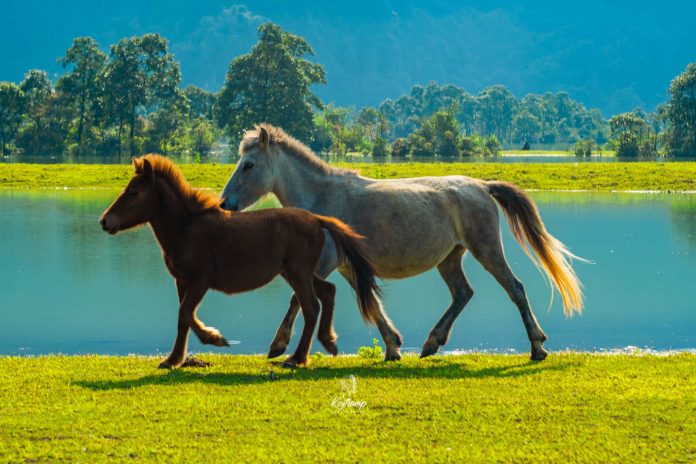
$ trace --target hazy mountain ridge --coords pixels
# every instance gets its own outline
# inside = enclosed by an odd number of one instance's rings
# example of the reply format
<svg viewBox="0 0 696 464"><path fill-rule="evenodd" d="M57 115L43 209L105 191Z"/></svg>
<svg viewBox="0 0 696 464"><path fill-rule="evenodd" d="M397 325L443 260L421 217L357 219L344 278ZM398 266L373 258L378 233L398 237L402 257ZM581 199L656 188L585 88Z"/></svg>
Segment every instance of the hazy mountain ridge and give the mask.
<svg viewBox="0 0 696 464"><path fill-rule="evenodd" d="M692 18L696 16L696 3L667 1L657 5L638 2L613 2L611 6L592 0L580 6L546 2L443 2L401 1L355 2L336 5L313 1L297 2L255 1L237 5L219 0L195 3L157 0L143 4L128 0L113 4L97 4L80 0L71 7L45 5L35 0L11 1L5 6L6 13L0 21L0 46L5 59L0 67L0 80L20 80L23 73L29 68L45 68L52 74L61 70L55 59L65 51L75 36L93 35L105 49L121 37L152 31L165 35L182 66L184 84L193 83L215 91L221 87L229 63L234 56L247 52L255 41L256 26L270 20L306 38L317 51L316 61L326 66L328 85L315 89L321 98L342 105L373 105L408 92L413 85L434 80L442 83L451 82L475 93L492 84L504 84L519 97L527 93L565 90L588 107L600 107L606 115L642 106L649 110L667 98L666 91L671 79L696 58L696 46L691 29Z"/></svg>

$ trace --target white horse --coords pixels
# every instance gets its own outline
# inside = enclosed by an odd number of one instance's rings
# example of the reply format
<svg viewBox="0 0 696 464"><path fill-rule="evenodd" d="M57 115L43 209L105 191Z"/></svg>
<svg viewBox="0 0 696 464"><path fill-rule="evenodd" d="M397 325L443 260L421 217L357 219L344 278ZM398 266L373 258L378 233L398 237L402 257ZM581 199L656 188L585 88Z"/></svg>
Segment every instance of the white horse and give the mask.
<svg viewBox="0 0 696 464"><path fill-rule="evenodd" d="M303 208L318 214L338 217L367 238L368 254L383 278L400 279L416 275L436 267L452 293L452 303L431 331L422 348L421 357L432 355L447 342L454 322L474 293L462 270L463 256L468 250L499 283L519 309L531 344L531 360L543 360L548 355L543 346L547 339L529 305L523 285L514 275L505 259L500 235L497 202L505 214L514 236L533 261L542 268L561 293L565 314L569 316L582 310L582 294L579 282L569 262L575 256L559 241L547 232L533 201L517 186L503 182L488 182L463 176L429 177L383 180L365 178L351 171L334 168L313 154L311 150L279 128L264 124L245 134L239 149L241 158L223 191L223 207L234 211L246 208L267 193L274 193L282 205ZM278 329L269 351L269 358L283 354L288 344L299 305L293 294L287 314ZM382 309L376 324L386 345L386 360L400 360L401 337ZM328 236L317 274L324 278L337 268L350 283L350 272L340 264L332 241ZM536 254L536 261L529 248Z"/></svg>

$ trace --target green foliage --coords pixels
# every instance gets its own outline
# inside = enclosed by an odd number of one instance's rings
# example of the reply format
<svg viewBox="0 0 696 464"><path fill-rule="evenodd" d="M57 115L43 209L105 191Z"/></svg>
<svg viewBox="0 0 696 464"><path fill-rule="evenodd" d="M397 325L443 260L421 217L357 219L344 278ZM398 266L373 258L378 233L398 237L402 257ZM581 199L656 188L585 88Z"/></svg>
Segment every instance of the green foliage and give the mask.
<svg viewBox="0 0 696 464"><path fill-rule="evenodd" d="M377 338L373 338L373 346L369 347L370 346L362 346L358 348L358 357L365 359L382 359L382 349Z"/></svg>
<svg viewBox="0 0 696 464"><path fill-rule="evenodd" d="M386 99L378 108L389 124L388 138L393 139L407 136L420 127L421 122L439 111L453 112L460 124L463 132L468 135L479 134L484 136L495 135L498 140L508 143L540 143L547 144L572 143L581 139L592 139L599 143L605 143L608 130L607 125L598 110L588 110L582 105L570 99L566 93L562 92L556 94L548 93L541 95L530 94L518 101L504 86L487 87L477 96L470 95L463 89L453 85L439 85L431 81L426 87L415 85L410 93L395 100Z"/></svg>
<svg viewBox="0 0 696 464"><path fill-rule="evenodd" d="M216 97L215 93L209 92L194 85L188 85L183 91L183 95L188 99L189 105L189 117L191 120L202 117L213 121L213 108Z"/></svg>
<svg viewBox="0 0 696 464"><path fill-rule="evenodd" d="M12 147L12 142L17 134L22 118L24 111L24 95L20 87L13 83L5 82L0 82L0 140L3 156L7 156L10 152Z"/></svg>
<svg viewBox="0 0 696 464"><path fill-rule="evenodd" d="M103 83L100 79L107 61L107 56L100 50L96 41L90 37L75 38L72 45L59 60L63 67L72 67L71 71L61 77L56 84L56 88L64 97L64 105L74 114L74 121L70 121L69 124L76 122L76 127L72 128L70 138L78 145L88 145L96 139L94 131L99 123L98 119L102 114L101 102L100 98L104 93Z"/></svg>
<svg viewBox="0 0 696 464"><path fill-rule="evenodd" d="M104 72L105 104L107 112L112 115L118 127L119 141L125 124L129 127L129 141L130 153L135 154L139 152L135 146L137 116L139 112L151 109L165 109L169 106L177 106L182 94L178 87L181 79L179 65L168 50L168 41L158 34L146 34L142 36L122 39L111 47L110 58Z"/></svg>
<svg viewBox="0 0 696 464"><path fill-rule="evenodd" d="M391 153L390 153L392 157L400 158L404 157L408 155L408 150L409 150L407 141L403 138L397 138L392 145L391 149Z"/></svg>
<svg viewBox="0 0 696 464"><path fill-rule="evenodd" d="M422 462L588 462L689 462L693 455L696 433L695 355L689 354L663 356L555 353L542 363L529 362L526 355L473 354L422 359L408 355L399 363L385 363L353 356L312 358L309 369L283 370L261 356L201 355L212 367L166 371L156 369L158 358L135 356L80 356L0 357L0 456L3 462L230 462ZM351 400L366 402L362 411L336 410L331 401L343 393L340 379L352 375L358 384ZM279 444L278 437L287 437L292 430L292 445Z"/></svg>
<svg viewBox="0 0 696 464"><path fill-rule="evenodd" d="M595 148L595 142L592 140L581 140L576 143L574 147L574 152L576 157L591 157L592 153Z"/></svg>
<svg viewBox="0 0 696 464"><path fill-rule="evenodd" d="M306 40L283 30L273 23L267 23L260 26L258 30L259 40L250 53L236 58L232 62L227 73L226 80L214 108L215 118L220 128L224 128L233 140L239 139L244 131L261 122L266 122L283 127L287 132L303 141L310 142L313 131L313 108L321 108L321 102L309 89L314 84L325 83L324 71L321 65L310 62L305 56L314 56L314 51Z"/></svg>
<svg viewBox="0 0 696 464"><path fill-rule="evenodd" d="M657 154L653 142L653 134L650 127L645 120L645 114L640 112L631 112L617 115L613 117L609 120L611 131L612 142L616 151L616 156L633 158L640 157L653 156Z"/></svg>
<svg viewBox="0 0 696 464"><path fill-rule="evenodd" d="M671 97L666 109L666 116L669 122L668 148L674 156L696 156L696 63L692 63L687 66L686 70L672 81L669 90Z"/></svg>

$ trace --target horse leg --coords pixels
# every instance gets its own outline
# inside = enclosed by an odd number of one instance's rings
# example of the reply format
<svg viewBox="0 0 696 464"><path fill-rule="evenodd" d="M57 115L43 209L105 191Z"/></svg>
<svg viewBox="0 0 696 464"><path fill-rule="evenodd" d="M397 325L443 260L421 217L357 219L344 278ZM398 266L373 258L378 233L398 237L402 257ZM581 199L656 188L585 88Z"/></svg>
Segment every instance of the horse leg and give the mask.
<svg viewBox="0 0 696 464"><path fill-rule="evenodd" d="M186 291L183 301L180 306L180 318L183 318L185 322L194 332L203 344L209 344L217 346L230 346L230 344L218 330L212 327L207 327L197 318L196 313L198 306L209 287L201 285L189 285Z"/></svg>
<svg viewBox="0 0 696 464"><path fill-rule="evenodd" d="M458 316L473 296L474 292L466 278L462 268L462 259L467 250L459 245L437 266L437 268L441 276L445 281L450 291L452 298L452 303L431 331L428 338L422 347L421 358L435 354L441 346L445 345L449 338L453 324Z"/></svg>
<svg viewBox="0 0 696 464"><path fill-rule="evenodd" d="M375 297L379 303L379 314L376 323L378 329L386 346L385 361L397 361L401 359L401 354L400 349L403 343L401 335L395 327L385 312L381 301L376 295ZM344 268L338 270L355 291L355 286L352 280L352 277L348 269L344 267Z"/></svg>
<svg viewBox="0 0 696 464"><path fill-rule="evenodd" d="M179 311L177 336L172 351L166 359L160 363L159 368L170 368L182 365L185 356L189 331L189 326L181 310L181 305L187 290L185 285L181 281L177 280L176 285L180 306Z"/></svg>
<svg viewBox="0 0 696 464"><path fill-rule="evenodd" d="M333 327L333 319L335 300L336 287L331 283L314 276L314 287L317 295L321 303L321 313L318 332L318 338L320 342L328 352L334 356L338 354L338 349L336 345L337 336Z"/></svg>
<svg viewBox="0 0 696 464"><path fill-rule="evenodd" d="M531 346L531 359L540 361L545 359L548 354L543 345L547 338L540 326L528 302L523 284L518 280L510 268L505 258L499 234L490 234L491 239L470 243L470 248L473 255L507 292L510 298L518 308L525 326Z"/></svg>
<svg viewBox="0 0 696 464"><path fill-rule="evenodd" d="M308 357L320 307L313 285L313 279L299 273L289 272L286 271L283 275L294 290L301 307L304 320L304 326L300 340L294 354L287 358L283 363L283 367L287 367L291 368L305 366L308 364Z"/></svg>
<svg viewBox="0 0 696 464"><path fill-rule="evenodd" d="M283 354L286 350L290 340L294 323L300 309L300 304L295 292L291 297L288 309L283 320L277 329L275 336L269 348L268 358L274 358ZM338 259L333 241L330 238L326 240L315 275L322 279L326 279L338 266Z"/></svg>

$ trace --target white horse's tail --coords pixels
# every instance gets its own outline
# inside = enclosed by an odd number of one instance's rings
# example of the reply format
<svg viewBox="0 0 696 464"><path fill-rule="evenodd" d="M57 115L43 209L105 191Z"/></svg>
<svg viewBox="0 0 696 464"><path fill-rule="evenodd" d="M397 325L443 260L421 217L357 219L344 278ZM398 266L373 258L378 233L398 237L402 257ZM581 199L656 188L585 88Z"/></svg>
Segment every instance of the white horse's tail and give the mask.
<svg viewBox="0 0 696 464"><path fill-rule="evenodd" d="M582 313L583 297L580 283L569 261L571 259L580 259L568 250L563 243L554 237L546 230L535 204L531 198L518 187L510 183L493 181L486 183L489 193L497 201L504 213L514 236L525 252L536 265L541 267L560 292L563 301L564 313L568 316L572 316L574 312ZM530 251L530 246L536 255L537 260Z"/></svg>

